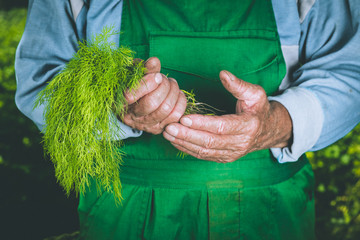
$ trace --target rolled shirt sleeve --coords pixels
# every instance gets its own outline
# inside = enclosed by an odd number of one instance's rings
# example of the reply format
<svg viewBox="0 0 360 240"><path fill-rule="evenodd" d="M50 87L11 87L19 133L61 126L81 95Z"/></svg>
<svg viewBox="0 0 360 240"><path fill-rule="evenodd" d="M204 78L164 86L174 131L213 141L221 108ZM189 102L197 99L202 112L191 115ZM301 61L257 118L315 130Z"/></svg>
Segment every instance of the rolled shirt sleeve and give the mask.
<svg viewBox="0 0 360 240"><path fill-rule="evenodd" d="M29 0L27 20L24 33L17 49L15 62L15 66L17 85L17 89L15 99L18 108L37 125L39 129L43 129L45 124L43 116L44 106L33 109L35 100L38 94L45 86L64 66L71 58L76 51L78 38L74 22L71 17L71 9L68 1Z"/></svg>
<svg viewBox="0 0 360 240"><path fill-rule="evenodd" d="M288 162L295 161L307 151L315 151L323 148L333 143L347 134L360 120L360 32L359 28L360 16L360 2L355 0L351 1L334 1L318 0L313 2L312 8L301 7L307 9L306 16L300 13L299 63L298 68L291 73L289 87L278 96L270 97L269 100L280 101L288 110L293 122L293 142L291 146L282 149L276 148L270 149L279 162Z"/></svg>
<svg viewBox="0 0 360 240"><path fill-rule="evenodd" d="M23 35L16 52L15 66L17 86L17 90L15 96L15 102L20 111L34 122L41 131L45 130L44 105L34 108L34 104L38 94L55 75L59 73L73 56L77 50L79 40L87 38L87 28L88 6L87 2L73 5L82 1L56 0L30 0L29 3L27 21ZM122 138L139 136L141 132L132 129L119 121L116 122L121 129L118 134L113 134L115 140ZM76 11L76 16L73 15Z"/></svg>

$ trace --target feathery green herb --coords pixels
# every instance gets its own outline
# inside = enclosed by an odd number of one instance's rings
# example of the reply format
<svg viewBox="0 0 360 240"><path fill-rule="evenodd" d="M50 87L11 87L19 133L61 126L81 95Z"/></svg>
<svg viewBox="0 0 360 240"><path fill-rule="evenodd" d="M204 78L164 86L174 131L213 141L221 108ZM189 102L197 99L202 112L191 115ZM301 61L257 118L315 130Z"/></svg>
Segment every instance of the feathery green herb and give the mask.
<svg viewBox="0 0 360 240"><path fill-rule="evenodd" d="M111 28L104 28L103 32L93 38L91 42L85 41L79 42L79 50L63 69L48 85L39 95L35 106L46 104L45 114L46 126L44 134L44 147L54 164L56 177L68 195L73 189L77 193L84 193L86 188L89 184L89 177L97 179L98 191L102 189L113 193L116 200L121 201L121 185L119 177L119 163L124 153L119 150L122 141L112 141L112 139L121 137L122 130L116 128L116 116L123 116L125 112L126 100L123 93L127 90L136 89L145 73L145 68L143 62L134 62L134 52L123 46L117 48L114 43L109 43L108 39L114 33Z"/></svg>

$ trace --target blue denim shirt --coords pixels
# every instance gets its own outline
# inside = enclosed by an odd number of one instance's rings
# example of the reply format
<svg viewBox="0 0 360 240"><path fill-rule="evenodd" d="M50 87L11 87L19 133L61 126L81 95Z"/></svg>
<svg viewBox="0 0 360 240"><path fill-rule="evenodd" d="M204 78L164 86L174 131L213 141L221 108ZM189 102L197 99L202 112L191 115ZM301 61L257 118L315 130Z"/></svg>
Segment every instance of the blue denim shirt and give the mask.
<svg viewBox="0 0 360 240"><path fill-rule="evenodd" d="M268 98L283 104L289 112L293 123L293 142L291 146L284 148L272 148L272 152L279 162L296 161L303 153L323 148L338 140L351 130L360 120L360 32L359 28L360 18L360 0L340 1L316 0L272 0L283 52L287 67L287 74L279 89L279 94ZM101 31L103 27L113 25L117 30L121 27L122 0L94 0L90 1L76 0L30 0L27 21L24 33L17 50L15 65L17 81L17 90L15 98L18 108L36 124L40 130L44 128L44 106L32 109L37 95L45 86L66 64L77 50L77 42L81 39L89 39ZM125 131L123 138L140 136L141 132L134 130L118 121L119 126ZM109 40L119 43L119 36L114 36Z"/></svg>

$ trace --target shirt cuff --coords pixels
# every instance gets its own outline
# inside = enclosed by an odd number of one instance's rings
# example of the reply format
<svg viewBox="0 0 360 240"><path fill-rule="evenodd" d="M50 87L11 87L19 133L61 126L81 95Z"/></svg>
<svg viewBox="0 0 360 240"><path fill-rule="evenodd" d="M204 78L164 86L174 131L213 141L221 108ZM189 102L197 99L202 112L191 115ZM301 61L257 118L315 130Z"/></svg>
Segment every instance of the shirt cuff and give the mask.
<svg viewBox="0 0 360 240"><path fill-rule="evenodd" d="M116 114L111 114L110 119L111 117L111 119L110 123L112 124L111 128L112 132L111 140L116 141L122 140L131 137L138 137L142 135L142 131L135 129L132 128L126 125L122 122L117 119L115 115Z"/></svg>
<svg viewBox="0 0 360 240"><path fill-rule="evenodd" d="M291 147L279 148L272 148L270 149L273 155L277 159L279 163L294 162L298 160L300 156L306 152L314 146L320 136L324 120L323 110L319 101L314 93L307 89L300 87L294 87L288 89L280 95L269 97L269 101L276 101L281 103L288 111L291 117L293 126L293 141Z"/></svg>

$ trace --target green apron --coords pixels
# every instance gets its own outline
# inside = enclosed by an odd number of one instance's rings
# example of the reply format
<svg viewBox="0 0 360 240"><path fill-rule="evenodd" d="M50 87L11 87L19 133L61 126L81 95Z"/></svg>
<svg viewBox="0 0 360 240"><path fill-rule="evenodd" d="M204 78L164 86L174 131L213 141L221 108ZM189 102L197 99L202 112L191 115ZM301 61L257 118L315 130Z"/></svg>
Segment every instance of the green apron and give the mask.
<svg viewBox="0 0 360 240"><path fill-rule="evenodd" d="M313 188L314 183L312 169L305 157L294 163L279 164L271 155L269 150L253 152L234 162L225 164L201 160L188 156L184 158L177 158L178 151L160 135L153 135L145 133L141 137L127 139L123 149L127 154L121 167L120 178L123 185L123 200L120 206L115 205L113 196L107 192L98 197L95 184L80 198L79 211L82 239L89 239L287 239L314 239L314 209ZM138 58L146 59L151 56L159 57L162 65L162 72L176 79L181 89L194 90L197 100L211 105L228 113L233 113L235 109L236 99L224 89L219 79L219 71L226 69L240 78L252 83L262 85L269 96L276 91L285 73L285 67L272 8L271 1L249 0L235 1L225 0L179 0L175 1L165 0L124 1L120 41L122 45L126 45L135 50Z"/></svg>

